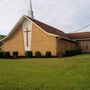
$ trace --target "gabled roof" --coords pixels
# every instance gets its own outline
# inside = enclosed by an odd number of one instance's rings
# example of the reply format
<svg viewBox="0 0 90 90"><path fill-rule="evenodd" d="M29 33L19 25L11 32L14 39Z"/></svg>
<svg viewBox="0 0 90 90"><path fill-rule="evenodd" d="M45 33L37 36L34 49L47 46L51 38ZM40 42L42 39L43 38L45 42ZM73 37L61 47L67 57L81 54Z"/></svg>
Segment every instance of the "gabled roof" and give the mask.
<svg viewBox="0 0 90 90"><path fill-rule="evenodd" d="M41 22L37 20L31 18L25 15L21 17L21 18L16 24L7 37L0 41L2 41L6 40L12 36L10 35L14 35L13 34L22 23L23 21L27 19L33 22L34 23L47 33L58 37L63 38L70 40L68 37L69 36L62 31L51 26ZM72 40L71 39L71 41L72 41Z"/></svg>
<svg viewBox="0 0 90 90"><path fill-rule="evenodd" d="M68 38L68 36L62 31L51 26L37 20L31 18L27 16L26 17L28 18L36 24L41 28L48 33L54 34L55 35L59 35L57 36Z"/></svg>
<svg viewBox="0 0 90 90"><path fill-rule="evenodd" d="M89 38L90 40L90 32L74 33L71 33L67 34L62 31L51 26L37 20L31 18L25 15L26 16L22 16L21 18L14 27L11 31L7 37L2 40L0 40L0 42L1 42L8 39L9 38L10 38L17 29L23 22L24 21L27 19L31 21L31 22L35 24L39 27L45 32L50 35L57 36L55 37L63 38L63 39L75 42L77 42L73 39L88 39Z"/></svg>
<svg viewBox="0 0 90 90"><path fill-rule="evenodd" d="M71 33L67 34L70 39L86 39L90 38L90 32L80 32L78 33Z"/></svg>

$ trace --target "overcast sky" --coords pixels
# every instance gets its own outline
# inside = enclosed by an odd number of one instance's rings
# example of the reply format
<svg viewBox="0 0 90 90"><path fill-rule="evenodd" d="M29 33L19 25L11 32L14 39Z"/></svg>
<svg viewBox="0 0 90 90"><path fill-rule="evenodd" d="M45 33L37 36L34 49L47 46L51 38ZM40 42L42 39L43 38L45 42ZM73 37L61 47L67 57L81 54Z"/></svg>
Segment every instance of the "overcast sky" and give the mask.
<svg viewBox="0 0 90 90"><path fill-rule="evenodd" d="M35 19L37 19L41 21L57 28L65 32L72 32L77 30L88 24L90 24L90 0L32 0L34 15ZM29 7L29 0L0 0L0 34L8 34L13 27L16 23L21 17L22 15L27 14Z"/></svg>

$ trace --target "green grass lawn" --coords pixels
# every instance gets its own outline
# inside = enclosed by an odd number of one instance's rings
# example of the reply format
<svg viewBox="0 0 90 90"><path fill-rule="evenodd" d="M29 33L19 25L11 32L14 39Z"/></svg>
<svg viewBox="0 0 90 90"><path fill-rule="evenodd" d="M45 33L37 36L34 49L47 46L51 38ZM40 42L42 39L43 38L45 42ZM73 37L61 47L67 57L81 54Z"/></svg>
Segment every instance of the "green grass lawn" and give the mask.
<svg viewBox="0 0 90 90"><path fill-rule="evenodd" d="M78 56L62 58L55 58L33 59L10 59L12 60L6 59L0 59L0 90L90 90L90 55L80 55Z"/></svg>

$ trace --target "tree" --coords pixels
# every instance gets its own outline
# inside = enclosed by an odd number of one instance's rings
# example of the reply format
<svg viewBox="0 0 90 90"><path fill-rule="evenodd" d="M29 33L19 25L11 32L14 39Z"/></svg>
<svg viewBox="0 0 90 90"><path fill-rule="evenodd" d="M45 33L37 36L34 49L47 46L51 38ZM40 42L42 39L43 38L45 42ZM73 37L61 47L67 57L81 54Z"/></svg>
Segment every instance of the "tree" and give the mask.
<svg viewBox="0 0 90 90"><path fill-rule="evenodd" d="M6 37L6 35L0 35L0 40Z"/></svg>

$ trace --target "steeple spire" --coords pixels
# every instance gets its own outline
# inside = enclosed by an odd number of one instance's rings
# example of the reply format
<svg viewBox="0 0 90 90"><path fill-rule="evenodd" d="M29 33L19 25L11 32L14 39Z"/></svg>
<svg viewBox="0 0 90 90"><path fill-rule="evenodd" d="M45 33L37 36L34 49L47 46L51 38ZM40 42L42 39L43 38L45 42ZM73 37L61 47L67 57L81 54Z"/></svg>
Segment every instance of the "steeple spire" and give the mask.
<svg viewBox="0 0 90 90"><path fill-rule="evenodd" d="M34 18L32 7L32 1L31 0L29 1L30 5L28 12L28 16L32 18Z"/></svg>

